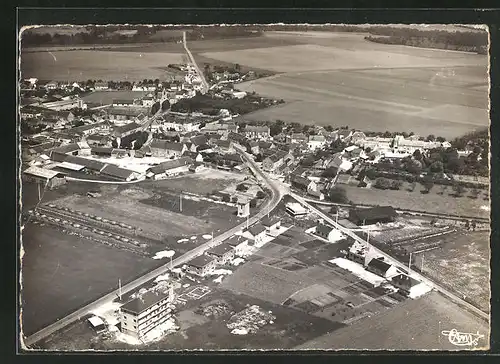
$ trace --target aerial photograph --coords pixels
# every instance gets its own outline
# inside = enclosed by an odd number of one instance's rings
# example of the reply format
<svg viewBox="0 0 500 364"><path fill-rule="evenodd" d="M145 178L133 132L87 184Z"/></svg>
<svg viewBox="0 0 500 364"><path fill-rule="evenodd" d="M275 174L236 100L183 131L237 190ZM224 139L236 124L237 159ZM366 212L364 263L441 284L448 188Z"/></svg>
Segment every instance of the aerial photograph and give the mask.
<svg viewBox="0 0 500 364"><path fill-rule="evenodd" d="M490 345L490 239L489 36L487 27L479 25L410 25L406 24L182 26L178 25L30 25L19 30L18 103L20 209L18 347L23 352L125 351L370 350L488 350Z"/></svg>

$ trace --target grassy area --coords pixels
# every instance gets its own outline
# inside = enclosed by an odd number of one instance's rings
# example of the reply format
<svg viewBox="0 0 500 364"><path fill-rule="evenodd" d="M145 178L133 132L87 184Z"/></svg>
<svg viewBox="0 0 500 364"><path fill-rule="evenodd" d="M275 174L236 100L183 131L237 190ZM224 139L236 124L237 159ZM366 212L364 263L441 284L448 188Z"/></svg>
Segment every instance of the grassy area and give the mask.
<svg viewBox="0 0 500 364"><path fill-rule="evenodd" d="M450 287L456 292L483 310L489 312L490 306L490 265L489 232L464 232L459 234L453 234L442 238L445 242L442 248L430 251L423 254L424 274ZM417 267L421 266L422 255L418 254L415 263Z"/></svg>
<svg viewBox="0 0 500 364"><path fill-rule="evenodd" d="M430 193L426 194L421 194L422 187L418 185L413 192L408 191L406 183L400 190L384 190L359 188L355 186L341 185L346 190L347 196L354 204L383 205L389 205L395 208L409 209L433 213L440 213L466 216L489 217L489 211L483 207L489 205L489 201L486 201L482 198L474 199L467 197L467 193L462 197L452 197L453 192L450 187L441 195L441 187L437 186L433 187Z"/></svg>
<svg viewBox="0 0 500 364"><path fill-rule="evenodd" d="M382 314L362 320L357 323L298 346L296 349L317 349L400 350L467 350L471 349L488 348L489 338L489 328L487 324L446 299L438 293L433 292L416 300L409 300ZM458 347L450 343L447 336L443 335L441 331L454 329L466 333L478 333L485 336L478 341L478 347Z"/></svg>
<svg viewBox="0 0 500 364"><path fill-rule="evenodd" d="M108 49L99 51L87 50L64 51L23 53L21 59L21 70L23 78L35 77L41 79L63 81L82 81L90 79L139 81L145 79L157 79L164 80L168 78L164 67L171 63L182 63L182 53L143 53L139 51L135 52L120 52Z"/></svg>
<svg viewBox="0 0 500 364"><path fill-rule="evenodd" d="M132 253L113 248L71 235L65 234L52 227L29 224L24 227L22 239L25 253L23 260L22 270L23 286L22 294L23 310L23 332L28 335L38 330L117 287L119 278L124 284L159 265L161 261L144 258Z"/></svg>

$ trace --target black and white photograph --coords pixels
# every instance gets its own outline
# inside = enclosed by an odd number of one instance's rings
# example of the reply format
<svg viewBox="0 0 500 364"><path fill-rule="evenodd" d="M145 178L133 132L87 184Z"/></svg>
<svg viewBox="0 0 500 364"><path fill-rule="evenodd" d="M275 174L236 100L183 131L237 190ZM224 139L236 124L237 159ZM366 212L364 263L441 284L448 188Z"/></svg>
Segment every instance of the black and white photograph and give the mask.
<svg viewBox="0 0 500 364"><path fill-rule="evenodd" d="M484 351L490 348L490 122L489 27L476 24L363 24L287 25L283 24L199 25L134 24L40 25L23 26L18 35L18 105L20 210L20 241L19 342L24 352L209 351L411 350L426 351Z"/></svg>

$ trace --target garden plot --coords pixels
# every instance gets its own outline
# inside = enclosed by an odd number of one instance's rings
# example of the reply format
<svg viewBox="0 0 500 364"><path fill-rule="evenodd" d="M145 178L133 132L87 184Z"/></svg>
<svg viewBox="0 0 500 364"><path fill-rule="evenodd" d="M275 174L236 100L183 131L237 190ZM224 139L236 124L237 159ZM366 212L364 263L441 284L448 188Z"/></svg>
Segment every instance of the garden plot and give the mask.
<svg viewBox="0 0 500 364"><path fill-rule="evenodd" d="M228 329L232 330L231 333L238 335L255 334L262 327L268 324L273 324L276 318L271 311L266 312L261 309L258 305L252 305L246 309L232 316L227 324Z"/></svg>

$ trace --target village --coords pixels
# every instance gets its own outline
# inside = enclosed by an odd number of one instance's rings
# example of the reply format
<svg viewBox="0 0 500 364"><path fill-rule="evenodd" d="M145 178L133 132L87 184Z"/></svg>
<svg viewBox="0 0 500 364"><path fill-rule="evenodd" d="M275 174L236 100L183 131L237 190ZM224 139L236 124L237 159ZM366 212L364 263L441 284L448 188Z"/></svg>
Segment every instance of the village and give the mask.
<svg viewBox="0 0 500 364"><path fill-rule="evenodd" d="M154 234L129 222L68 207L69 203L40 203L46 190L54 190L76 182L131 186L168 182L176 178L195 178L212 173L225 173L243 178L224 188L203 194L190 192L187 187L173 197L179 198L178 213L182 213L183 201L202 201L230 208L239 225L193 258L174 265L173 256L181 255L175 247L157 251L152 259L165 261L163 272L130 292L119 283L118 293L111 301L89 312L86 318L101 341L89 340L92 348L114 348L116 343L138 346L164 341L166 334L177 335L190 327L185 315L205 323L208 318L227 321L226 328L233 335L252 335L266 326L279 324L281 315L249 301L237 311L225 300L218 298L220 291L241 293L279 306L301 311L327 321L329 325L345 326L431 292L435 287L419 274L424 272L423 253L443 247L442 237L464 231L481 231L486 229L488 208L478 208L476 216L460 209L429 212L424 202L438 199L473 201L487 207L489 182L487 137L479 133L449 141L432 135L423 137L408 133L384 133L273 121L251 122L231 108L217 108L215 100L222 100L224 105L243 103L272 108L283 102L238 91L236 84L246 77L228 72L210 73L213 84L207 94L201 94L201 81L192 65L168 65L180 74L170 82L151 80L126 84L122 82L44 83L34 79L25 80L21 86L22 172L24 183L37 184L38 203L26 213L29 218L150 257ZM421 204L387 200L377 191L397 191L416 196ZM266 177L282 191L284 198L276 208L269 208L257 219L257 210L269 205L275 192L267 186ZM176 241L181 245L197 239L184 235ZM213 233L203 235L204 246L216 238ZM366 190L374 199L354 200ZM85 199L100 199L100 193L88 192Z"/></svg>

